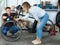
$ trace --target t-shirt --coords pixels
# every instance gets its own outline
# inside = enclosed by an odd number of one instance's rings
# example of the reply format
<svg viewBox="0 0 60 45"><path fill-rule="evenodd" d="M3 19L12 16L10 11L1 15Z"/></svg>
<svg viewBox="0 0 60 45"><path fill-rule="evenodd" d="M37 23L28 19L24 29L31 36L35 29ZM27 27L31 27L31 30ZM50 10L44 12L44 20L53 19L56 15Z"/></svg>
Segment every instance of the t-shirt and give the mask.
<svg viewBox="0 0 60 45"><path fill-rule="evenodd" d="M4 22L12 20L14 20L14 16L18 16L17 15L16 13L11 13L9 17L7 13L5 13L1 16L6 16L8 18L4 19L3 18ZM11 22L8 23L7 22L5 26L12 26L14 24Z"/></svg>
<svg viewBox="0 0 60 45"><path fill-rule="evenodd" d="M15 18L13 17L18 15L15 13L11 13L9 17L7 13L5 13L1 16L6 16L7 18L2 20L5 20L3 21L14 20L13 18Z"/></svg>
<svg viewBox="0 0 60 45"><path fill-rule="evenodd" d="M32 16L33 14L33 17L37 20L45 15L46 12L42 9L36 6L32 6L29 10L29 12Z"/></svg>

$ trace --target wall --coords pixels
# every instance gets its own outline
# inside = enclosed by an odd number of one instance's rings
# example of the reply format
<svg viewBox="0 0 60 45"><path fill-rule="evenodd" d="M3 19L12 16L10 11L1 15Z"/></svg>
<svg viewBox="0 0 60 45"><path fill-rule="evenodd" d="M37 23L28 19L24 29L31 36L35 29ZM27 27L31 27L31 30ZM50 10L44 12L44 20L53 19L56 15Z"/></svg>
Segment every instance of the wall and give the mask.
<svg viewBox="0 0 60 45"><path fill-rule="evenodd" d="M5 12L4 9L6 5L4 4L6 4L5 1L6 0L0 0L1 1L0 4L0 27L2 23L2 18L1 18L3 13Z"/></svg>
<svg viewBox="0 0 60 45"><path fill-rule="evenodd" d="M53 21L54 24L56 20L57 19L55 19L58 11L45 11L48 13L49 17L49 19Z"/></svg>

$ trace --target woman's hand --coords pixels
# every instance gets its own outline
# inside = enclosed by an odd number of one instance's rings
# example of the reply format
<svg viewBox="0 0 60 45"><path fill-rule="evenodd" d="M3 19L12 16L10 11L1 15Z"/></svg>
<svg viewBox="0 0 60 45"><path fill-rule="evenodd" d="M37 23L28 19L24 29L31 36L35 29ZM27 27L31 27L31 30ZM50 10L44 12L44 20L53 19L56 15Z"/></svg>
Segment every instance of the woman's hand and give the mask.
<svg viewBox="0 0 60 45"><path fill-rule="evenodd" d="M38 20L38 24L40 24L40 20Z"/></svg>
<svg viewBox="0 0 60 45"><path fill-rule="evenodd" d="M18 18L14 19L17 21L20 19Z"/></svg>
<svg viewBox="0 0 60 45"><path fill-rule="evenodd" d="M19 20L24 20L21 18L17 18L14 20L18 21Z"/></svg>

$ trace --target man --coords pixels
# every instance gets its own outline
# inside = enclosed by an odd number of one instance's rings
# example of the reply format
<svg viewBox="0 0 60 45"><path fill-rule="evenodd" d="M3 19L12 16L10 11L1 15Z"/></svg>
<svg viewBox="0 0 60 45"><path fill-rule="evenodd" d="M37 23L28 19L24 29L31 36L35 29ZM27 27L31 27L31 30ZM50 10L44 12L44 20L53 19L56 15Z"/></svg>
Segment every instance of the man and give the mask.
<svg viewBox="0 0 60 45"><path fill-rule="evenodd" d="M8 22L6 21L14 20L14 17L18 14L14 13L11 13L11 8L10 7L6 7L5 9L6 11L7 12L2 15L3 23ZM15 23L7 23L2 29L2 33L5 35L7 35L7 32L11 27L12 29L15 33L19 30L19 27L12 25Z"/></svg>

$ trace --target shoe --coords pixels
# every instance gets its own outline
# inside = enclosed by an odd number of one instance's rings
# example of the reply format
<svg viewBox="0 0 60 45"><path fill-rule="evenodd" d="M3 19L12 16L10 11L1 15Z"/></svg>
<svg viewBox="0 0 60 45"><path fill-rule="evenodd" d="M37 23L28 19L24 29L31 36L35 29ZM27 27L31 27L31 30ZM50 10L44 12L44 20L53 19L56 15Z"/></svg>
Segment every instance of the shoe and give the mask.
<svg viewBox="0 0 60 45"><path fill-rule="evenodd" d="M35 40L31 42L35 45L40 44L41 44L41 41L39 42Z"/></svg>
<svg viewBox="0 0 60 45"><path fill-rule="evenodd" d="M8 30L7 35L7 36L11 36L12 35Z"/></svg>

